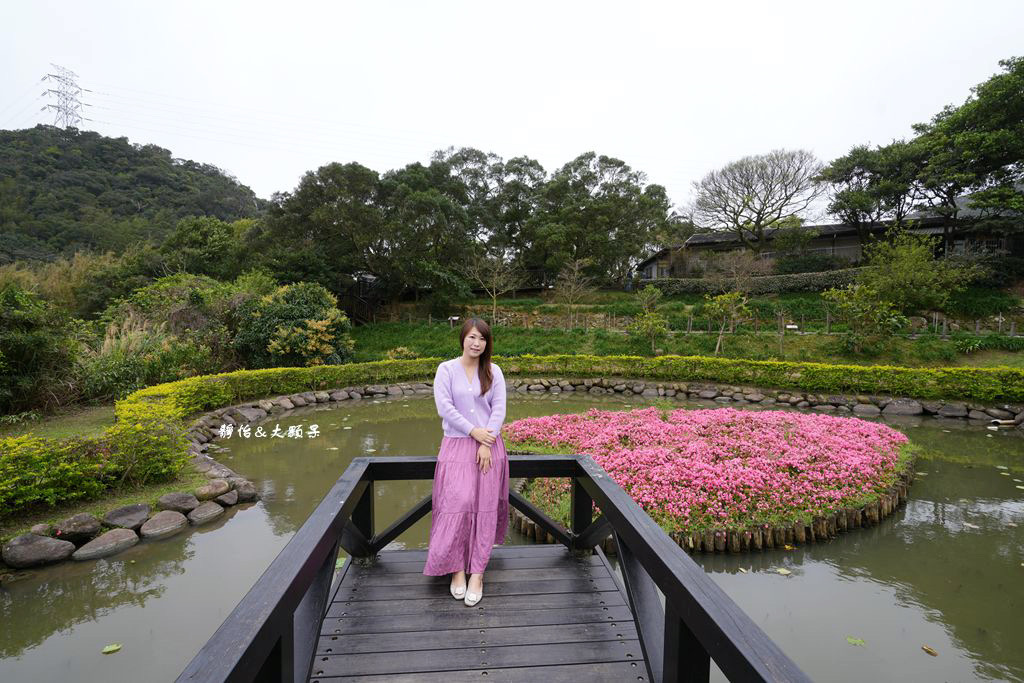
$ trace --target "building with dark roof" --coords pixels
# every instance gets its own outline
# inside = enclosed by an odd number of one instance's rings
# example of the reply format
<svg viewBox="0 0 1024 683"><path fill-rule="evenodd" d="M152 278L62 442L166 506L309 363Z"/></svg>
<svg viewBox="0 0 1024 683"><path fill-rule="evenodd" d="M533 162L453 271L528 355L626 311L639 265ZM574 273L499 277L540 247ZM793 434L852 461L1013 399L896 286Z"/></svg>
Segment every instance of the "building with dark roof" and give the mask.
<svg viewBox="0 0 1024 683"><path fill-rule="evenodd" d="M688 264L706 262L708 253L747 249L746 245L731 231L721 230L691 235L683 244L663 248L650 255L637 265L636 271L640 280L680 277L687 277ZM862 259L862 247L856 226L841 223L804 226L819 233L808 244L805 253L821 255L855 264ZM962 253L970 247L1015 252L1024 251L1024 238L977 230L974 224L979 212L964 207L958 215L963 219L948 237L948 247L952 253ZM912 222L907 230L911 233L944 236L946 231L946 219L939 216L926 216L919 213L908 217ZM765 232L765 248L761 253L762 258L773 258L779 254L772 249L772 241L777 230L768 228ZM880 236L890 227L890 223L873 223L866 228L871 235Z"/></svg>

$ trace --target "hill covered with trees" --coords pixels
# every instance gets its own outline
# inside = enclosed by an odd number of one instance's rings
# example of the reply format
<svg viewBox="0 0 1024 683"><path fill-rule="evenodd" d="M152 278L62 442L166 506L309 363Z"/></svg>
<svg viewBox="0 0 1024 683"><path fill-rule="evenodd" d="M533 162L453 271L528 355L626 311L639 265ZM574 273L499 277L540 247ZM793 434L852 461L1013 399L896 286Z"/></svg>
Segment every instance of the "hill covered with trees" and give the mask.
<svg viewBox="0 0 1024 683"><path fill-rule="evenodd" d="M0 263L23 259L49 260L84 248L120 251L138 241L162 241L180 219L187 216L210 216L229 222L262 214L264 202L228 173L212 165L173 157L170 151L155 145L131 144L127 138L110 138L91 131L62 130L51 126L40 125L26 130L0 130Z"/></svg>

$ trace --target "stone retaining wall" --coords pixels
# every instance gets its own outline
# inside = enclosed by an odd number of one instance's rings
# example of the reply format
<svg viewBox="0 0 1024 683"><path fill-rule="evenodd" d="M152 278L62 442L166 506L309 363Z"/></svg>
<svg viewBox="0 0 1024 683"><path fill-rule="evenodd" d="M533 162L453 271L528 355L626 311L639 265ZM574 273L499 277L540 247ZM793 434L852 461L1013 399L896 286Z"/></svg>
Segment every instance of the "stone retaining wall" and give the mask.
<svg viewBox="0 0 1024 683"><path fill-rule="evenodd" d="M109 511L101 520L90 515L77 515L53 527L38 524L30 533L11 540L0 551L5 565L18 569L74 559L82 560L108 556L136 544L140 538L156 539L176 533L189 525L203 524L217 518L225 507L257 500L258 494L253 483L208 455L209 445L217 438L221 426L258 422L270 416L302 406L372 398L432 394L431 382L406 382L346 387L329 391L313 391L241 403L207 412L193 419L188 431L190 464L212 481L193 492L178 492L162 497L155 515L143 502ZM926 401L870 395L821 394L694 382L654 382L615 378L570 379L550 378L515 378L507 381L507 393L542 393L585 392L589 394L617 394L624 397L709 400L724 404L784 405L817 411L864 416L893 415L929 415L1024 428L1024 406L1007 404L989 405L956 401ZM721 539L678 539L689 550L700 544L731 547L734 541L726 535ZM735 541L742 546L756 541L740 537ZM522 529L522 521L514 516L513 523ZM834 527L827 521L822 535Z"/></svg>

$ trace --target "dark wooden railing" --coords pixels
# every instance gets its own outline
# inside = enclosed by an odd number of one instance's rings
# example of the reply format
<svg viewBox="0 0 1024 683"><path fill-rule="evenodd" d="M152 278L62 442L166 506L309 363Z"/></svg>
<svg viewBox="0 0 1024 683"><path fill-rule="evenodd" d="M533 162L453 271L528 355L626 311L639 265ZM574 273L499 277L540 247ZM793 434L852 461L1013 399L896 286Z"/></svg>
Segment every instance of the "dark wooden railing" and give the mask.
<svg viewBox="0 0 1024 683"><path fill-rule="evenodd" d="M810 680L677 544L588 456L509 456L511 477L562 477L571 478L571 527L566 530L517 493L510 492L510 503L574 552L591 554L609 533L615 537L626 593L634 615L652 682L708 681L712 659L730 681L806 681ZM326 608L352 561L347 562L332 582L339 547L345 549L354 560L369 559L432 509L429 495L386 529L374 535L373 482L389 480L423 480L433 478L436 456L355 458L309 518L176 680L183 681L282 681L293 683L309 679L317 636ZM603 514L593 521L594 502Z"/></svg>

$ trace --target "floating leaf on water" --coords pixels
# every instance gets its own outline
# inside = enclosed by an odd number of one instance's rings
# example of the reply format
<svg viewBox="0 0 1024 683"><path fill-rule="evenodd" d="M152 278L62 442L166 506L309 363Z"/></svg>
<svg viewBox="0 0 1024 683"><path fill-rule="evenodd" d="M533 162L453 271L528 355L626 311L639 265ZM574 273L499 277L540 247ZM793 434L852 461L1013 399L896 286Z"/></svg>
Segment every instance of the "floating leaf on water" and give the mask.
<svg viewBox="0 0 1024 683"><path fill-rule="evenodd" d="M967 522L963 522L963 526L971 529L979 529L980 527L976 525Z"/></svg>
<svg viewBox="0 0 1024 683"><path fill-rule="evenodd" d="M847 642L851 645L858 646L864 646L865 642L863 639L851 637L850 635L846 637Z"/></svg>
<svg viewBox="0 0 1024 683"><path fill-rule="evenodd" d="M115 643L105 646L101 651L102 654L109 654L114 653L118 651L122 648L122 645L118 643Z"/></svg>
<svg viewBox="0 0 1024 683"><path fill-rule="evenodd" d="M914 473L917 475L920 476L925 476L929 473L925 472L921 472L919 471Z"/></svg>
<svg viewBox="0 0 1024 683"><path fill-rule="evenodd" d="M747 572L749 571L744 568L740 567L739 570L742 573L749 573Z"/></svg>
<svg viewBox="0 0 1024 683"><path fill-rule="evenodd" d="M794 550L797 549L793 546L788 544L784 544L784 546L783 546L785 550Z"/></svg>
<svg viewBox="0 0 1024 683"><path fill-rule="evenodd" d="M791 571L784 568L780 568L776 570L778 574L785 576L791 575Z"/></svg>
<svg viewBox="0 0 1024 683"><path fill-rule="evenodd" d="M929 646L923 644L920 648L930 655L933 656L937 657L938 656L938 652Z"/></svg>
<svg viewBox="0 0 1024 683"><path fill-rule="evenodd" d="M353 428L350 426L346 426L342 428L345 430L350 430Z"/></svg>
<svg viewBox="0 0 1024 683"><path fill-rule="evenodd" d="M327 450L330 450L335 451L340 449L337 447L328 447Z"/></svg>

